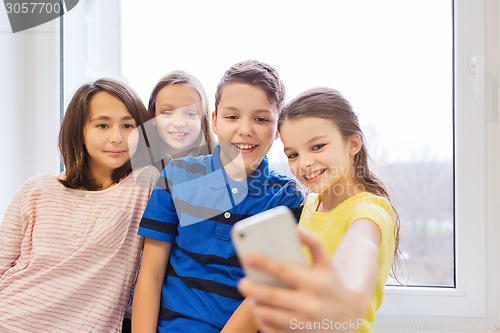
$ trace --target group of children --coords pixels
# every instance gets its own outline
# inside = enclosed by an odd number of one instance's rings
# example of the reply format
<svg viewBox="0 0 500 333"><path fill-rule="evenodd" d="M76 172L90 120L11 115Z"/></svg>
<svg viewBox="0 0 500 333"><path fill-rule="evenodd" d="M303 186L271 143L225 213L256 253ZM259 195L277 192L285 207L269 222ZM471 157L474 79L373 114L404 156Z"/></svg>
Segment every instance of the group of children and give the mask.
<svg viewBox="0 0 500 333"><path fill-rule="evenodd" d="M130 293L133 288L132 332L269 332L302 331L291 327L292 318L306 322L329 320L339 322L356 321L355 332L370 332L398 244L399 220L382 183L369 169L368 155L358 120L350 105L339 92L328 88L316 88L305 92L284 106L285 88L276 70L267 64L252 60L235 64L225 72L217 87L214 113L210 113L205 91L197 79L183 71L172 72L161 79L152 91L147 110L136 93L125 84L109 79L101 79L84 85L76 92L67 108L60 131L59 146L66 171L57 176L42 175L28 180L16 194L0 226L0 332L125 332L129 329L122 325ZM287 288L258 284L246 279L230 238L231 227L239 220L274 207L288 206L300 221L299 235L310 251L311 267L304 270L254 254L244 259L250 265L274 275L293 287ZM295 180L271 170L266 156L275 140L280 136L293 174L310 192L306 199Z"/></svg>

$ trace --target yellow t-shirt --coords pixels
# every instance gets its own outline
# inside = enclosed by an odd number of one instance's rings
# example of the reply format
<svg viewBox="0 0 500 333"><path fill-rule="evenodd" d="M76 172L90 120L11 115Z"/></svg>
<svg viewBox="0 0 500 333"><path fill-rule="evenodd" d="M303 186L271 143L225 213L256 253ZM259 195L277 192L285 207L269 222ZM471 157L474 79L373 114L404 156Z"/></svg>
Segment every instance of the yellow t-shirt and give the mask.
<svg viewBox="0 0 500 333"><path fill-rule="evenodd" d="M305 202L304 207L299 224L319 235L329 255L333 255L343 236L352 223L361 219L366 219L374 222L379 228L381 237L380 240L378 264L379 270L375 290L371 297L368 310L362 325L357 332L373 332L372 326L375 321L375 312L380 306L383 300L385 284L392 264L395 245L395 225L396 221L394 212L388 200L382 197L366 192L362 192L347 199L328 212L317 212L316 210L320 202L320 196L315 193L308 195Z"/></svg>

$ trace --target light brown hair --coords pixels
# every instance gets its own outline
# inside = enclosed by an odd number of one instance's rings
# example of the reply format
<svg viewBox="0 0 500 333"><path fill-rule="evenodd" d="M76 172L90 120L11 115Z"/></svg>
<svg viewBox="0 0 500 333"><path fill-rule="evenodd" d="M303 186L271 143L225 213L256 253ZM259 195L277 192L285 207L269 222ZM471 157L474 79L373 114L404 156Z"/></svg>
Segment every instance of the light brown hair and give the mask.
<svg viewBox="0 0 500 333"><path fill-rule="evenodd" d="M354 135L359 135L362 143L361 149L354 157L354 170L353 174L356 182L366 191L385 198L389 201L396 217L396 223L394 233L395 239L394 264L392 273L396 279L395 272L395 268L399 264L398 257L400 219L384 184L369 168L369 155L365 145L365 140L356 114L353 110L351 104L336 90L324 87L319 87L305 91L287 104L280 115L278 122L278 131L285 120L294 120L302 118L320 118L332 121L338 128L345 141Z"/></svg>
<svg viewBox="0 0 500 333"><path fill-rule="evenodd" d="M207 95L203 86L199 80L191 74L181 70L176 70L167 74L160 79L153 89L150 96L148 106L148 113L151 118L155 117L156 113L156 101L159 91L165 87L166 87L178 84L189 86L196 90L201 100L203 110L200 110L201 130L203 140L198 140L200 141L196 148L198 150L193 154L194 156L212 153L213 137L210 124L210 118L211 118L209 105Z"/></svg>

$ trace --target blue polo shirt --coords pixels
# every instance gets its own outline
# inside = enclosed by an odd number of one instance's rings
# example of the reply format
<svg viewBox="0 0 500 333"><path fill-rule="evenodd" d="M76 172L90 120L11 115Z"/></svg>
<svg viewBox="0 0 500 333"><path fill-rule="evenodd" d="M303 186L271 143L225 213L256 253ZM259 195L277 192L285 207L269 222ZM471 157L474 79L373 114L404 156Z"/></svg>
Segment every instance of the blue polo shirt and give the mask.
<svg viewBox="0 0 500 333"><path fill-rule="evenodd" d="M274 207L283 205L292 209L298 219L304 197L293 180L288 177L269 170L267 156L263 159L260 165L250 178L242 182L235 181L226 175L220 159L220 146L216 146L212 155L197 157L188 157L172 160L164 170L149 200L139 227L139 235L172 243L169 261L162 291L158 327L158 332L219 332L244 298L236 288L237 282L244 274L236 255L234 247L230 239L231 228L237 221Z"/></svg>

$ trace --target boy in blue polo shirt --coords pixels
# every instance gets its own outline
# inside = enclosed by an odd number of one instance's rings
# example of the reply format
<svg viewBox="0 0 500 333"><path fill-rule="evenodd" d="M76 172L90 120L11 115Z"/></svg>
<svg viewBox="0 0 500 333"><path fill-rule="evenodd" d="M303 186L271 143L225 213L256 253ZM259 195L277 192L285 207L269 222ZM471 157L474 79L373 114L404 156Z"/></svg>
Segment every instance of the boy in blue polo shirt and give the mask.
<svg viewBox="0 0 500 333"><path fill-rule="evenodd" d="M164 170L149 200L140 225L139 234L145 237L141 268L135 292L132 323L134 332L188 332L219 333L231 317L231 329L243 332L239 327L255 331L246 308L246 302L240 308L243 298L236 288L237 282L244 274L230 239L231 228L237 221L265 210L282 205L287 206L295 211L297 218L300 213L303 196L294 181L287 177L270 171L266 155L278 135L277 120L284 102L285 88L274 68L258 61L245 61L235 65L226 71L217 88L216 97L216 110L212 118L212 125L219 142L212 155L197 157L186 157L172 161Z"/></svg>

